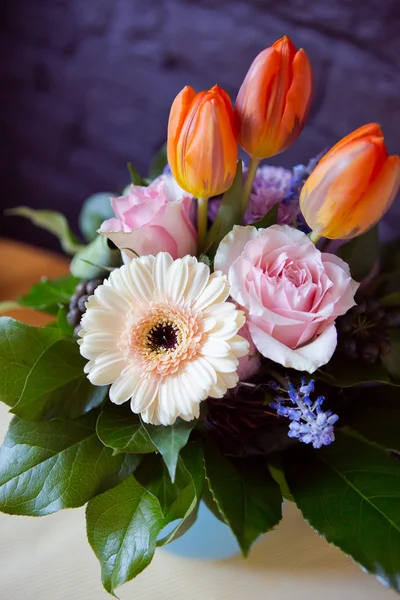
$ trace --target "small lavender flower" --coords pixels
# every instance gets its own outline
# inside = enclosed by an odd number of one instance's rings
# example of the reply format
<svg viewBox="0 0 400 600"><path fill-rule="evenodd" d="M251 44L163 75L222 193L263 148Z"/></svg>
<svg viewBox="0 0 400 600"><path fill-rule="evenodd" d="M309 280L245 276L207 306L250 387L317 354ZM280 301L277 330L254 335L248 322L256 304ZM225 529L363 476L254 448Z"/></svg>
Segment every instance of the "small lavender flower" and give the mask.
<svg viewBox="0 0 400 600"><path fill-rule="evenodd" d="M297 438L302 442L308 444L312 443L313 447L318 449L325 445L329 445L335 440L334 429L334 425L339 419L338 415L334 414L329 410L325 412L321 408L325 398L321 395L313 402L310 398L310 394L314 392L314 380L310 380L307 385L304 376L301 380L301 386L297 389L290 383L287 393L290 399L279 396L270 405L277 413L280 416L288 418L291 422L289 428L288 437ZM270 385L274 390L278 390L278 386L273 381ZM289 401L293 406L289 405Z"/></svg>
<svg viewBox="0 0 400 600"><path fill-rule="evenodd" d="M292 175L291 170L280 167L266 165L257 169L256 176L253 185L244 219L244 225L253 223L261 218L269 212L274 205L281 202L289 192ZM209 205L209 217L213 222L218 212L221 198L217 197L210 200ZM279 208L283 215L278 216L278 222L282 224L290 221L282 220L286 218L286 208L281 205ZM243 184L247 175L247 169L243 164Z"/></svg>
<svg viewBox="0 0 400 600"><path fill-rule="evenodd" d="M281 167L266 165L258 168L257 170L244 219L244 225L253 223L265 216L278 202L278 225L287 224L297 228L306 233L310 231L300 211L299 198L301 190L306 180L325 153L325 151L316 157L310 160L307 165L297 165L291 170ZM210 198L208 214L211 221L215 221L221 201L221 197ZM247 174L247 168L243 167L243 182Z"/></svg>
<svg viewBox="0 0 400 600"><path fill-rule="evenodd" d="M290 215L282 202L289 192L292 176L291 171L282 167L278 167L266 165L258 168L250 195L248 206L244 219L244 224L250 224L260 219L272 209L277 203L281 203L279 209L278 220L280 224L286 223L288 218L291 223ZM247 177L247 168L244 173Z"/></svg>

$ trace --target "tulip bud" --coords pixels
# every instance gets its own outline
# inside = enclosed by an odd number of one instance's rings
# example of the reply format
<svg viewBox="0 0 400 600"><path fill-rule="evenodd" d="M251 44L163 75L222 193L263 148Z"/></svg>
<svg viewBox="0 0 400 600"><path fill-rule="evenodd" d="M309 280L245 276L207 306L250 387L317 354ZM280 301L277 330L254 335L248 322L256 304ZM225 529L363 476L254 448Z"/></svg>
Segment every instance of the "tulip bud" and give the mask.
<svg viewBox="0 0 400 600"><path fill-rule="evenodd" d="M230 99L226 92L216 85L211 90L197 93L190 86L186 86L175 99L171 108L168 126L168 160L173 176L181 187L197 198L206 198L223 193L231 186L235 175L238 151L238 147L233 128L233 111Z"/></svg>
<svg viewBox="0 0 400 600"><path fill-rule="evenodd" d="M237 96L234 111L235 128L239 143L253 159L267 158L282 152L291 146L300 134L308 115L311 104L313 85L312 69L307 54L303 49L297 50L289 38L285 36L263 51L255 58L246 76Z"/></svg>
<svg viewBox="0 0 400 600"><path fill-rule="evenodd" d="M378 124L370 124L361 127L338 142L321 160L305 183L300 196L300 208L307 223L317 237L324 237L332 239L343 239L357 237L372 228L390 207L398 191L400 184L400 156L388 156L382 132Z"/></svg>

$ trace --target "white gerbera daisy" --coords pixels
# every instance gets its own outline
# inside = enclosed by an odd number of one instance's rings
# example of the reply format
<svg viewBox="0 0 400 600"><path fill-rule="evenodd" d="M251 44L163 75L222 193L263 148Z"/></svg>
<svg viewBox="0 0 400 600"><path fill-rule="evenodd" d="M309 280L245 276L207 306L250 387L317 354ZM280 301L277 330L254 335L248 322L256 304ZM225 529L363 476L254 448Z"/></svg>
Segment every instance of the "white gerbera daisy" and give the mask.
<svg viewBox="0 0 400 600"><path fill-rule="evenodd" d="M135 259L113 272L88 300L82 322L80 353L90 361L84 367L89 379L94 385L111 385L109 396L112 403L121 404L130 400L131 410L148 423L166 425L173 424L178 416L188 421L199 416L199 404L209 396L219 398L236 385L238 359L248 353L249 343L237 333L244 323L246 317L230 302L226 302L229 292L229 283L221 272L210 273L209 267L190 256L175 260L167 253L160 253L156 256L146 256Z"/></svg>

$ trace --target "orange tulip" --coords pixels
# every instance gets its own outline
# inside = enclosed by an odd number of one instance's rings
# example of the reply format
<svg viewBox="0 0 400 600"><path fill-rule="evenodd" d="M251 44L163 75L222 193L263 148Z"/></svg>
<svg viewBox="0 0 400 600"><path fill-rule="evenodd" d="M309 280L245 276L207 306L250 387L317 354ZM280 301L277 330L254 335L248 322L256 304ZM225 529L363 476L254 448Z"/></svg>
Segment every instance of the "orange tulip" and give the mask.
<svg viewBox="0 0 400 600"><path fill-rule="evenodd" d="M263 51L254 60L239 91L234 108L235 127L239 143L252 158L260 160L282 152L292 145L302 130L310 109L313 89L312 69L307 54L303 49L297 50L289 38L285 36Z"/></svg>
<svg viewBox="0 0 400 600"><path fill-rule="evenodd" d="M324 156L305 183L300 196L300 208L307 223L313 230L317 238L321 236L332 239L343 239L356 237L373 227L390 207L400 187L400 156L388 156L382 132L378 124L369 124L361 127L341 140Z"/></svg>
<svg viewBox="0 0 400 600"><path fill-rule="evenodd" d="M175 99L171 108L168 126L168 161L173 175L180 186L197 198L206 198L223 193L231 186L235 175L238 152L238 147L233 128L233 111L231 102L226 92L216 85L211 90L197 93L190 86L186 86Z"/></svg>

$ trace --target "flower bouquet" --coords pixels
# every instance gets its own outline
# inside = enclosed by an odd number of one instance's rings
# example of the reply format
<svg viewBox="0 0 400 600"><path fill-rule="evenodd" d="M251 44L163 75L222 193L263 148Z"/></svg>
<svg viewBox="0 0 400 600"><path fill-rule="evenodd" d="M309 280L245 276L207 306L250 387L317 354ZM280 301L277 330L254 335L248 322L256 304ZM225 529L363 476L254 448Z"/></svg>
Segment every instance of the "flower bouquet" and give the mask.
<svg viewBox="0 0 400 600"><path fill-rule="evenodd" d="M228 94L217 86L203 93L186 86L174 100L169 119L167 148L153 162L150 179L144 179L129 165L132 183L121 195L97 194L84 203L80 223L86 245L73 236L63 215L21 207L11 211L58 235L64 251L72 255L71 276L38 282L17 304L54 315L54 323L44 328L31 327L5 316L0 319L0 398L15 414L0 452L0 510L10 514L39 516L86 504L88 540L100 562L104 587L109 592L138 575L150 562L156 549L185 534L195 521L201 501L232 530L244 555L256 540L279 524L283 499L294 502L312 527L387 585L400 590L400 244L379 242L377 223L394 200L400 184L400 158L387 153L382 132L376 123L361 127L308 163L291 170L259 164L261 160L283 152L297 139L306 120L312 98L312 71L307 55L285 37L258 54L240 89L233 109ZM238 159L238 143L250 157L248 164Z"/></svg>

